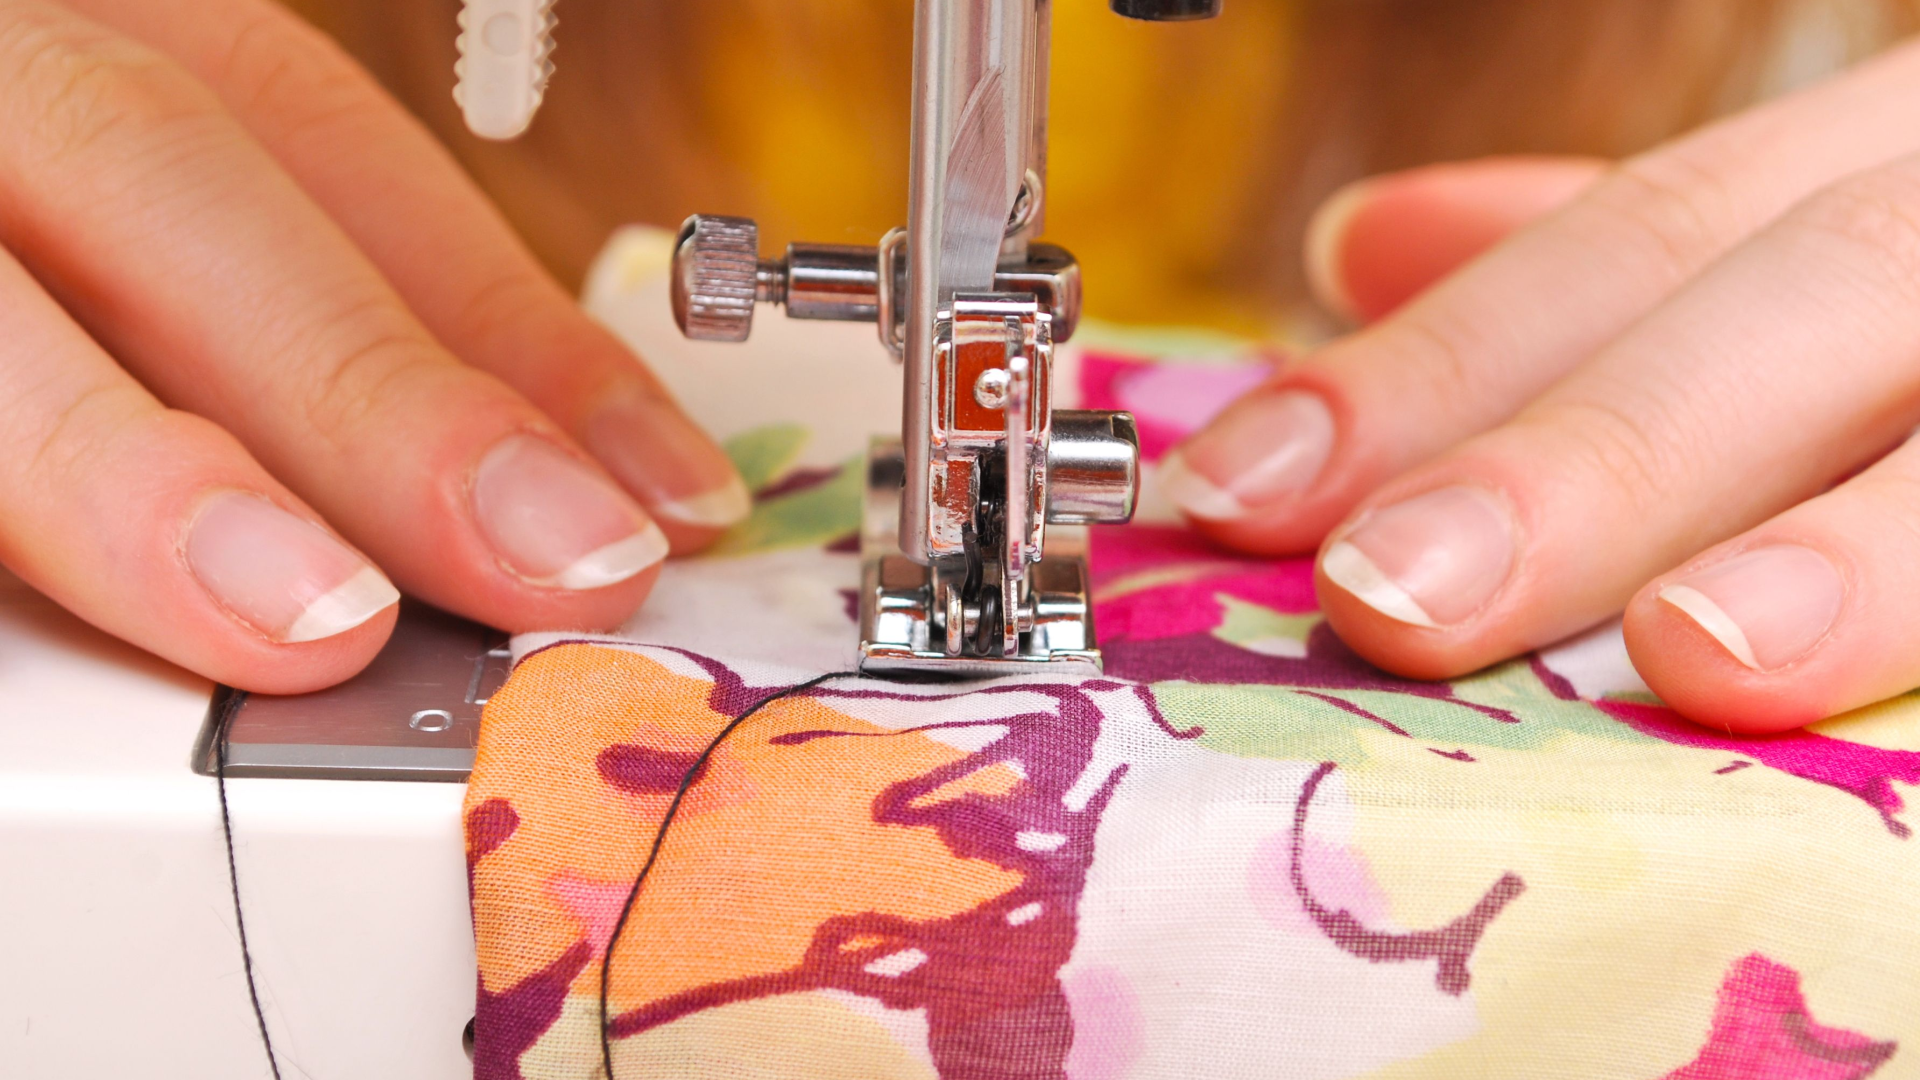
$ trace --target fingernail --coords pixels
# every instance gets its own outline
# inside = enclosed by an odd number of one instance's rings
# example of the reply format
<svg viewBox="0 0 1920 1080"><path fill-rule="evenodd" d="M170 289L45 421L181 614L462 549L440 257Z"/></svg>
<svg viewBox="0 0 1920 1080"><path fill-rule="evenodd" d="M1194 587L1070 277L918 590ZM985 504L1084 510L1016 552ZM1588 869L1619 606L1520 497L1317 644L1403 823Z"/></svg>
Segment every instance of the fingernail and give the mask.
<svg viewBox="0 0 1920 1080"><path fill-rule="evenodd" d="M1515 538L1510 513L1497 496L1477 488L1458 486L1435 490L1367 514L1355 528L1329 547L1320 566L1330 581L1387 616L1412 625L1435 628L1457 624L1482 609L1505 582L1514 562Z"/></svg>
<svg viewBox="0 0 1920 1080"><path fill-rule="evenodd" d="M669 400L635 389L618 394L587 421L585 433L586 447L657 517L696 527L724 528L742 521L751 511L751 497L728 456Z"/></svg>
<svg viewBox="0 0 1920 1080"><path fill-rule="evenodd" d="M477 523L496 551L513 570L535 584L571 590L595 590L630 578L665 559L669 544L660 530L626 495L592 469L549 442L530 435L514 435L502 441L484 456L475 475L472 497Z"/></svg>
<svg viewBox="0 0 1920 1080"><path fill-rule="evenodd" d="M1162 459L1157 474L1163 491L1185 514L1205 521L1233 521L1302 493L1315 482L1332 452L1335 431L1332 413L1319 394L1288 389L1280 392L1255 392L1232 405L1192 439Z"/></svg>
<svg viewBox="0 0 1920 1080"><path fill-rule="evenodd" d="M1305 270L1309 287L1316 299L1333 313L1349 321L1358 321L1357 307L1346 285L1343 249L1349 228L1355 215L1364 204L1368 182L1360 181L1343 187L1321 204L1308 225L1304 246Z"/></svg>
<svg viewBox="0 0 1920 1080"><path fill-rule="evenodd" d="M217 603L273 641L292 644L330 637L356 627L398 601L400 594L379 570L313 522L287 511L262 496L230 490L209 498L189 527L183 550L190 570Z"/></svg>
<svg viewBox="0 0 1920 1080"><path fill-rule="evenodd" d="M1683 612L1750 669L1768 671L1783 667L1807 654L1832 626L1844 601L1845 583L1828 558L1802 545L1782 544L1755 549L1666 585L1657 597Z"/></svg>

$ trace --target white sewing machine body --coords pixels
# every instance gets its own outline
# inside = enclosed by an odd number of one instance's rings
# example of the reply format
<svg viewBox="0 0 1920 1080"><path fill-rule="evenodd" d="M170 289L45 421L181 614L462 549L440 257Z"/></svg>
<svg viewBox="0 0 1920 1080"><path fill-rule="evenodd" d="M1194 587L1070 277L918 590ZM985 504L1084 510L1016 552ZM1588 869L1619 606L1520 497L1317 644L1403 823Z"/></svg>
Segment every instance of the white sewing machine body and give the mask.
<svg viewBox="0 0 1920 1080"><path fill-rule="evenodd" d="M190 765L214 687L92 629L10 577L0 578L0 868L0 1075L41 1080L130 1077L216 1080L267 1075L243 976L214 784ZM438 1079L471 1075L460 1040L473 1008L474 957L464 886L458 783L235 779L229 785L238 860L263 1006L291 1076Z"/></svg>

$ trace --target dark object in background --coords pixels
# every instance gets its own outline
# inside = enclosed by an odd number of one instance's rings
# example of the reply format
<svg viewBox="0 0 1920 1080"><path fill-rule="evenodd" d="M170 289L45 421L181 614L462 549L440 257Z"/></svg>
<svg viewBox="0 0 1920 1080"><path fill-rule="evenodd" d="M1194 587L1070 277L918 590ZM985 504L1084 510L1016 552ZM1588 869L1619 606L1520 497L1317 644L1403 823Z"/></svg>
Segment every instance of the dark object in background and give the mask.
<svg viewBox="0 0 1920 1080"><path fill-rule="evenodd" d="M1116 13L1131 18L1154 21L1182 21L1212 18L1220 14L1224 0L1111 0L1111 7Z"/></svg>

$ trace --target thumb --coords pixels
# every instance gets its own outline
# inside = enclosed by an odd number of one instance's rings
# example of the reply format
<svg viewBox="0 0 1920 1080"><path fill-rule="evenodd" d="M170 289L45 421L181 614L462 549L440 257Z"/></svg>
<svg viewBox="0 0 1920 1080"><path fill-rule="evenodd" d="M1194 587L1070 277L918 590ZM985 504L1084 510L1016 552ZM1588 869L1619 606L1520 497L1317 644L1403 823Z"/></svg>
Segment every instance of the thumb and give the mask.
<svg viewBox="0 0 1920 1080"><path fill-rule="evenodd" d="M1305 256L1308 281L1317 300L1334 313L1359 325L1379 319L1519 229L1571 201L1609 166L1595 158L1510 156L1428 166L1357 181L1335 193L1316 212L1306 233Z"/></svg>

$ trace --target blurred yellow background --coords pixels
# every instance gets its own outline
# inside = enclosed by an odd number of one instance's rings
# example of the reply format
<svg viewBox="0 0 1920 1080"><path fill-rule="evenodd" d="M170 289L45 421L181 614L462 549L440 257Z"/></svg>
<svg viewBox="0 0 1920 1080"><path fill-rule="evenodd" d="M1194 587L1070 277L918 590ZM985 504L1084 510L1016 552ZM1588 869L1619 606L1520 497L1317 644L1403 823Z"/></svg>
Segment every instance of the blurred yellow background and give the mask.
<svg viewBox="0 0 1920 1080"><path fill-rule="evenodd" d="M1313 205L1342 182L1384 170L1500 152L1624 155L1858 56L1913 25L1917 0L1230 0L1218 20L1156 25L1116 17L1105 0L1054 0L1052 144L1047 236L1077 253L1085 270L1090 314L1135 323L1189 323L1259 333L1300 311L1300 234ZM556 73L543 111L521 141L493 145L467 135L452 101L456 0L285 0L342 42L452 149L551 268L574 284L614 228L635 221L671 227L693 211L755 216L769 253L794 240L871 243L905 217L913 0L560 0Z"/></svg>

